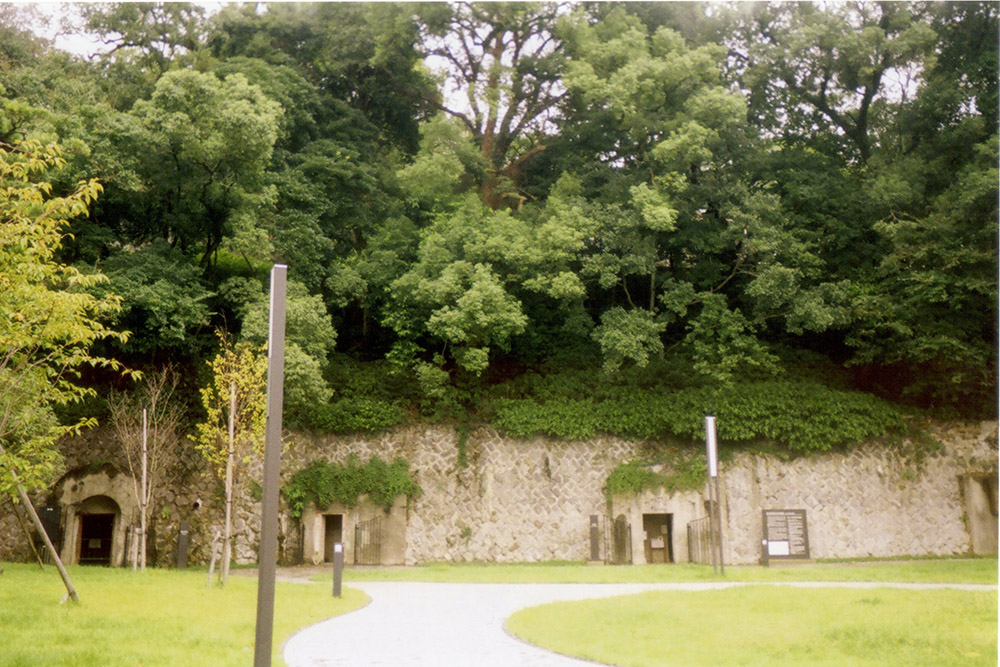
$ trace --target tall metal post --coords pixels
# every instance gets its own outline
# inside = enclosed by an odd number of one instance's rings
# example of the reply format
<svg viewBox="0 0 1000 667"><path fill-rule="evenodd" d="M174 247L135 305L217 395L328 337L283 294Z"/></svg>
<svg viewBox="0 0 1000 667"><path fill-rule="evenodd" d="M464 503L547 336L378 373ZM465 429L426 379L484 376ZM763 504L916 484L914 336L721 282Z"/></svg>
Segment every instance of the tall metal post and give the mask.
<svg viewBox="0 0 1000 667"><path fill-rule="evenodd" d="M710 548L712 552L713 572L716 572L716 564L718 563L720 572L724 575L724 569L722 553L722 535L720 501L718 478L717 445L714 415L709 414L705 417L707 461L708 465L710 509L709 514L710 522ZM718 551L715 550L718 544Z"/></svg>
<svg viewBox="0 0 1000 667"><path fill-rule="evenodd" d="M254 667L269 667L271 663L273 632L275 574L277 554L278 500L280 473L283 394L283 380L287 265L274 265L271 275L270 310L270 326L268 344L267 409L265 443L264 470L262 489L262 519L259 549L258 588Z"/></svg>
<svg viewBox="0 0 1000 667"><path fill-rule="evenodd" d="M723 534L721 508L721 498L719 488L719 479L717 474L714 479L716 503L714 508L717 514L716 523L718 533L717 537L718 549L718 558L720 574L725 575L723 549Z"/></svg>

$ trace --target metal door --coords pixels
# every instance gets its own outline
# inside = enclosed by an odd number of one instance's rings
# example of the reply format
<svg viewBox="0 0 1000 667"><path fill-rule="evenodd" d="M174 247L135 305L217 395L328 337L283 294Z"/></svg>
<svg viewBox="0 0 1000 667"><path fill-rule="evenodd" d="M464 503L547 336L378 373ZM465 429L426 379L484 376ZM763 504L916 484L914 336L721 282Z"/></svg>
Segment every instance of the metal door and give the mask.
<svg viewBox="0 0 1000 667"><path fill-rule="evenodd" d="M354 565L376 565L381 563L381 540L382 536L381 517L377 516L367 521L357 523L355 527L354 558Z"/></svg>
<svg viewBox="0 0 1000 667"><path fill-rule="evenodd" d="M612 564L632 564L631 539L631 528L624 514L620 514L614 521L612 532L613 540L611 560Z"/></svg>

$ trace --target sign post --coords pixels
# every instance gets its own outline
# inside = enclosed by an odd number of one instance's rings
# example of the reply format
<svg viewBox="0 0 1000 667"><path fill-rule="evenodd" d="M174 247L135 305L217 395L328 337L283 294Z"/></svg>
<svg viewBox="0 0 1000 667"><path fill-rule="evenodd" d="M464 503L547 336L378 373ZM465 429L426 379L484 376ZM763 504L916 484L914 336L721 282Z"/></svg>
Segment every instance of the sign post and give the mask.
<svg viewBox="0 0 1000 667"><path fill-rule="evenodd" d="M268 345L267 408L262 496L262 519L259 549L258 588L254 667L270 667L271 661L273 626L275 575L277 555L278 495L280 480L281 437L282 425L284 352L287 265L274 265L271 274L270 309L270 324Z"/></svg>
<svg viewBox="0 0 1000 667"><path fill-rule="evenodd" d="M709 514L710 538L713 566L713 572L716 572L716 563L718 563L718 571L724 575L722 530L718 473L717 441L714 415L708 414L705 419L707 456L709 480L709 499L710 509ZM713 486L714 488L714 501L713 498Z"/></svg>

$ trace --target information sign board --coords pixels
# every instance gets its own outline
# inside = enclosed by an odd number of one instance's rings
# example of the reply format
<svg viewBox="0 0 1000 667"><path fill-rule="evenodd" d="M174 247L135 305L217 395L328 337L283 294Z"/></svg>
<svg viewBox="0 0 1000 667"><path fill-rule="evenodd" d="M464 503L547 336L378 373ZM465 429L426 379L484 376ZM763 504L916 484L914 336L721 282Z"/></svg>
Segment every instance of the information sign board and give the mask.
<svg viewBox="0 0 1000 667"><path fill-rule="evenodd" d="M806 510L783 510L763 510L763 558L766 565L770 559L784 560L793 559L810 559Z"/></svg>

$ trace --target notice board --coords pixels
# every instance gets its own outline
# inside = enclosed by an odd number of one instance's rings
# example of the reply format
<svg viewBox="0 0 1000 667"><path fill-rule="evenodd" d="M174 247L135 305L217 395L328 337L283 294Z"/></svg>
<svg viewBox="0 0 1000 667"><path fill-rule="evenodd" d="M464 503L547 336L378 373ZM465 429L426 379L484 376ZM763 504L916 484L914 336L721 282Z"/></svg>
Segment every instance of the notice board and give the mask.
<svg viewBox="0 0 1000 667"><path fill-rule="evenodd" d="M765 565L771 560L810 559L806 510L785 509L777 510L765 510L763 512L763 558Z"/></svg>

